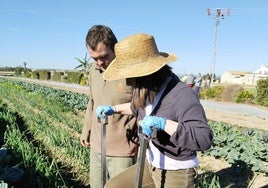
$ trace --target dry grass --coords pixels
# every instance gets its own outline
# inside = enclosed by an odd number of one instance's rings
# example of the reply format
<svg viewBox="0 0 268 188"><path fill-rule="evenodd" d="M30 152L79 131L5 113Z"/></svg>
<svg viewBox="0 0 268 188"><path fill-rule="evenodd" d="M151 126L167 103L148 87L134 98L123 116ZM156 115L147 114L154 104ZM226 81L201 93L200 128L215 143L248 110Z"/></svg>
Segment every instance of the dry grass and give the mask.
<svg viewBox="0 0 268 188"><path fill-rule="evenodd" d="M227 102L235 101L236 99L237 94L239 91L243 91L243 87L242 87L238 85L232 85L228 86L225 86L222 93L221 98L222 101Z"/></svg>

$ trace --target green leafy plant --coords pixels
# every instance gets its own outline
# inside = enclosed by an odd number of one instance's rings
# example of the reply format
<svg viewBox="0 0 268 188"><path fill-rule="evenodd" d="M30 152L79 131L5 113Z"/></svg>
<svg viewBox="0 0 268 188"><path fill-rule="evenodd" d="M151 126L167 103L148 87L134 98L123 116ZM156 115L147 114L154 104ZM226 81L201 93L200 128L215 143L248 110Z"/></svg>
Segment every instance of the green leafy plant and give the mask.
<svg viewBox="0 0 268 188"><path fill-rule="evenodd" d="M216 87L211 87L207 89L202 90L202 94L201 92L202 98L213 99L219 99L221 98L222 90L223 92L223 87L219 86L214 86Z"/></svg>
<svg viewBox="0 0 268 188"><path fill-rule="evenodd" d="M262 80L258 80L257 83L257 103L264 106L268 106L268 79L260 79Z"/></svg>
<svg viewBox="0 0 268 188"><path fill-rule="evenodd" d="M252 103L252 101L254 98L253 93L250 91L246 91L242 90L244 91L240 91L237 93L236 100L237 103L243 103L247 102L248 103Z"/></svg>
<svg viewBox="0 0 268 188"><path fill-rule="evenodd" d="M80 64L74 68L80 70L81 73L82 71L82 76L80 80L80 84L83 85L89 84L88 83L88 77L90 69L92 65L92 63L89 63L90 58L87 57L87 53L86 53L84 58L83 59L77 58L75 58Z"/></svg>
<svg viewBox="0 0 268 188"><path fill-rule="evenodd" d="M257 172L268 173L268 168L263 164L268 161L268 155L267 157L268 149L268 144L266 141L265 136L260 135L267 135L267 131L262 131L262 130L242 128L236 127L219 122L211 122L210 124L213 130L214 136L212 147L208 150L205 153L215 157L216 158L223 158L231 164L235 165L239 162L242 162L248 166L246 167L252 169L252 171ZM262 142L260 142L260 138L263 138Z"/></svg>

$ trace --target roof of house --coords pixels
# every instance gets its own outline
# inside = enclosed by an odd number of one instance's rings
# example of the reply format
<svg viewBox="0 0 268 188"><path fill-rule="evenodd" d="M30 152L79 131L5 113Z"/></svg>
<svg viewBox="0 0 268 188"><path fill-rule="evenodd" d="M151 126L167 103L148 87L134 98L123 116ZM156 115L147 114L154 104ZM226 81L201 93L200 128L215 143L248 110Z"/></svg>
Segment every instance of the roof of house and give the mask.
<svg viewBox="0 0 268 188"><path fill-rule="evenodd" d="M240 71L236 71L230 70L232 71L226 71L233 75L241 75L252 74L252 72Z"/></svg>

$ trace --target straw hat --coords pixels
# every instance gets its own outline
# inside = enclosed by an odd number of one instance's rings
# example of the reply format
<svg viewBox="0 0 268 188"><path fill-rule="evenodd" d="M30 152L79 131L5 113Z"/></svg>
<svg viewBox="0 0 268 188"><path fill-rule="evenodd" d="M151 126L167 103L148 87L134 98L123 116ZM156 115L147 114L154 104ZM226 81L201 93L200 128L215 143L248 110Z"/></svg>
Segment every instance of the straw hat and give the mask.
<svg viewBox="0 0 268 188"><path fill-rule="evenodd" d="M115 45L115 53L116 57L110 64L105 71L103 75L104 79L112 81L113 80L117 80L127 78L139 77L148 75L153 73L157 71L167 64L176 60L177 60L176 55L168 53L160 52L159 53L153 36L146 34L136 34L128 37L122 40Z"/></svg>

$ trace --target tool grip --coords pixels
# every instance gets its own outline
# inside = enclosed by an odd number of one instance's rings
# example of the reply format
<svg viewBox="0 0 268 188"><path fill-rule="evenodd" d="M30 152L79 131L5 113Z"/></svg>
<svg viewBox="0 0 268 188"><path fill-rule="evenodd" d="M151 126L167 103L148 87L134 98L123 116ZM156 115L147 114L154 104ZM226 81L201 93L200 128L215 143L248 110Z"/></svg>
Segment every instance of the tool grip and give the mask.
<svg viewBox="0 0 268 188"><path fill-rule="evenodd" d="M104 124L108 124L108 116L105 115L104 122L103 121ZM98 117L97 116L98 123L102 123L102 122L102 118Z"/></svg>
<svg viewBox="0 0 268 188"><path fill-rule="evenodd" d="M151 139L156 139L157 137L157 129L154 125L153 128L152 126L153 132L151 136Z"/></svg>
<svg viewBox="0 0 268 188"><path fill-rule="evenodd" d="M157 127L155 126L153 126L152 129L153 130L152 135L149 136L143 135L147 138L152 139L156 139L157 137ZM143 134L142 131L142 126L141 128L142 122L142 120L138 121L138 123L139 127L140 126L139 130L139 134Z"/></svg>

